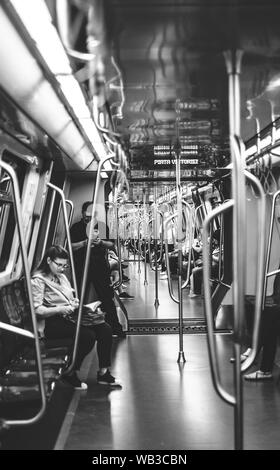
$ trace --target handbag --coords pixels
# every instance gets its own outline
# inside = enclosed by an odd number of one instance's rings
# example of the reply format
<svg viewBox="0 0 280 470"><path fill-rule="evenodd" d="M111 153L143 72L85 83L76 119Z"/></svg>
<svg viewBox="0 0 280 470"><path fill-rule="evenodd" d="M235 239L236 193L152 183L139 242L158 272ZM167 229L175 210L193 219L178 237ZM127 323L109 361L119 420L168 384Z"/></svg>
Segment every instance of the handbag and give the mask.
<svg viewBox="0 0 280 470"><path fill-rule="evenodd" d="M83 305L81 321L81 325L84 326L88 327L100 325L100 324L105 323L105 313L100 309L101 301L100 302L99 300L86 305ZM68 314L65 318L71 321L76 323L77 322L78 314L78 309L76 309L73 314L69 315Z"/></svg>

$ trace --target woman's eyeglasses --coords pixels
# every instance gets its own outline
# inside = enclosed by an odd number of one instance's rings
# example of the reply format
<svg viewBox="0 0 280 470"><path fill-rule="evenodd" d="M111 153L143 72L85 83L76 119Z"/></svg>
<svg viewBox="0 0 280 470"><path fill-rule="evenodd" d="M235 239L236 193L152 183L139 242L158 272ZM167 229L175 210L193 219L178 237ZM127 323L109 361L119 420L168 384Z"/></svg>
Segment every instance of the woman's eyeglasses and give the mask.
<svg viewBox="0 0 280 470"><path fill-rule="evenodd" d="M66 269L70 266L67 264L62 264L55 262L57 261L52 260L53 264L54 262L58 268L62 269Z"/></svg>

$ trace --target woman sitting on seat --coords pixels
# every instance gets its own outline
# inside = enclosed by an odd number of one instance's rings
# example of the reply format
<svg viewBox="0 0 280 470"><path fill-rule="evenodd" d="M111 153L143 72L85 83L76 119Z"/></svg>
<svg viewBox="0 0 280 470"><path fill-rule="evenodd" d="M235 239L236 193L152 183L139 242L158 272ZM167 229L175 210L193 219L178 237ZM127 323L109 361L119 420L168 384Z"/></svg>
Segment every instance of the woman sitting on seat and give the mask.
<svg viewBox="0 0 280 470"><path fill-rule="evenodd" d="M47 250L41 262L32 275L32 288L35 312L37 316L39 335L48 339L74 339L76 329L76 325L70 318L79 305L79 300L74 297L72 288L68 279L62 272L68 268L68 252L58 245L54 245ZM76 388L83 389L87 389L87 385L78 378L77 372L80 368L85 357L92 349L97 339L97 350L99 362L99 370L97 374L97 380L99 384L119 385L110 373L109 368L111 359L112 337L112 332L111 328L106 322L101 323L101 324L89 327L81 326L80 329L78 349L73 372L69 375L65 375L63 379Z"/></svg>

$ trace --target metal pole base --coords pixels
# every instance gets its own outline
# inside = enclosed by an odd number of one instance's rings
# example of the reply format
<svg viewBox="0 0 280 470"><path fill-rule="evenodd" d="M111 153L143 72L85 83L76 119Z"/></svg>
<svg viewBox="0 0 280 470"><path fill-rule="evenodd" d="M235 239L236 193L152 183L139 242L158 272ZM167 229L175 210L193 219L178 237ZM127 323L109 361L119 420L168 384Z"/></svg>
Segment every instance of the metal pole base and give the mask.
<svg viewBox="0 0 280 470"><path fill-rule="evenodd" d="M159 300L157 299L155 299L154 305L157 309L159 305Z"/></svg>
<svg viewBox="0 0 280 470"><path fill-rule="evenodd" d="M178 363L183 362L185 363L186 361L184 353L184 351L179 351L178 357L177 361Z"/></svg>

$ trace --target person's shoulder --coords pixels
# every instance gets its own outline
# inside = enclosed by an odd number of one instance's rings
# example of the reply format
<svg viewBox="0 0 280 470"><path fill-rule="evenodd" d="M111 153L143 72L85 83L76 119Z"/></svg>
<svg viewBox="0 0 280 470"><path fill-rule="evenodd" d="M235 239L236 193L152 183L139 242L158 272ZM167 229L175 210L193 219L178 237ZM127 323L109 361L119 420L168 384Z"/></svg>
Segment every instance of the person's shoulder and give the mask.
<svg viewBox="0 0 280 470"><path fill-rule="evenodd" d="M82 222L82 220L78 220L80 221L77 221L73 224L72 225L70 230L72 230L72 229L80 226Z"/></svg>
<svg viewBox="0 0 280 470"><path fill-rule="evenodd" d="M31 281L33 285L41 286L45 283L44 279L44 275L40 271L36 271L32 274Z"/></svg>
<svg viewBox="0 0 280 470"><path fill-rule="evenodd" d="M43 272L39 270L35 270L32 274L32 278L44 278L44 274Z"/></svg>

